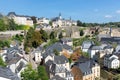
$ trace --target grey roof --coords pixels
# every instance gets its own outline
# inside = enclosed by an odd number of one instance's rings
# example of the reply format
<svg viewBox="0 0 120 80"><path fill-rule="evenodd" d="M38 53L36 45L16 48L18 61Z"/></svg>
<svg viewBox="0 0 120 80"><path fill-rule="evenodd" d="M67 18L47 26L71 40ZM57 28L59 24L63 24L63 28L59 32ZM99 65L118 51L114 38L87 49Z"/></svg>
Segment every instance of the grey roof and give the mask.
<svg viewBox="0 0 120 80"><path fill-rule="evenodd" d="M88 62L78 64L79 69L82 71L83 75L87 75L92 73L92 70L90 64L91 64L90 61L86 61ZM85 74L86 73L88 74Z"/></svg>
<svg viewBox="0 0 120 80"><path fill-rule="evenodd" d="M20 57L15 57L10 60L8 61L7 62L8 65L15 64L22 58Z"/></svg>
<svg viewBox="0 0 120 80"><path fill-rule="evenodd" d="M22 68L26 67L25 63L21 61L19 65L17 67L15 71L16 71L16 73L20 72L22 69Z"/></svg>
<svg viewBox="0 0 120 80"><path fill-rule="evenodd" d="M83 75L87 75L92 73L92 67L96 65L98 65L94 60L83 57L79 57L81 58L76 62L75 66L76 66L82 71Z"/></svg>
<svg viewBox="0 0 120 80"><path fill-rule="evenodd" d="M40 46L38 47L36 48L38 49L36 49L31 53L40 52L42 53L44 50L44 48Z"/></svg>
<svg viewBox="0 0 120 80"><path fill-rule="evenodd" d="M98 37L99 38L101 39L102 38L110 37L110 34L99 34Z"/></svg>
<svg viewBox="0 0 120 80"><path fill-rule="evenodd" d="M66 57L62 55L60 56L55 56L54 54L54 60L53 61L49 60L46 62L46 65L50 65L49 66L53 63L58 64L64 64L69 62L67 58Z"/></svg>
<svg viewBox="0 0 120 80"><path fill-rule="evenodd" d="M54 62L57 64L63 64L68 63L68 59L64 56L63 55L59 56L54 56Z"/></svg>
<svg viewBox="0 0 120 80"><path fill-rule="evenodd" d="M89 49L93 44L94 46L94 42L92 41L84 41L82 44L82 48L85 49Z"/></svg>
<svg viewBox="0 0 120 80"><path fill-rule="evenodd" d="M94 50L101 50L103 49L99 46L93 46L89 49Z"/></svg>
<svg viewBox="0 0 120 80"><path fill-rule="evenodd" d="M114 43L112 42L120 43L120 37L103 37L102 39L101 37L101 42L111 42Z"/></svg>
<svg viewBox="0 0 120 80"><path fill-rule="evenodd" d="M11 47L6 49L7 50L7 54L6 52L3 56L5 56L6 62L9 63L12 59L16 58L17 61L19 58L20 57L22 57L23 52L20 48L19 50L17 46L13 46L15 47Z"/></svg>
<svg viewBox="0 0 120 80"><path fill-rule="evenodd" d="M21 79L8 68L6 68L0 67L0 77L1 77L13 80L19 80Z"/></svg>
<svg viewBox="0 0 120 80"><path fill-rule="evenodd" d="M70 38L63 38L59 41L66 42L72 42L72 39Z"/></svg>
<svg viewBox="0 0 120 80"><path fill-rule="evenodd" d="M56 75L49 80L67 80L63 78L58 75Z"/></svg>
<svg viewBox="0 0 120 80"><path fill-rule="evenodd" d="M72 48L72 47L66 44L63 44L59 42L57 42L51 45L46 48L45 53L43 56L45 57L49 55L54 53L54 50L58 50L56 51L61 52L63 49L70 50L71 52Z"/></svg>
<svg viewBox="0 0 120 80"><path fill-rule="evenodd" d="M22 17L26 17L28 21L29 20L32 20L30 16L24 15L18 15L14 12L9 12L7 16L12 17L13 16Z"/></svg>
<svg viewBox="0 0 120 80"><path fill-rule="evenodd" d="M120 45L119 43L115 49L116 52L120 52Z"/></svg>

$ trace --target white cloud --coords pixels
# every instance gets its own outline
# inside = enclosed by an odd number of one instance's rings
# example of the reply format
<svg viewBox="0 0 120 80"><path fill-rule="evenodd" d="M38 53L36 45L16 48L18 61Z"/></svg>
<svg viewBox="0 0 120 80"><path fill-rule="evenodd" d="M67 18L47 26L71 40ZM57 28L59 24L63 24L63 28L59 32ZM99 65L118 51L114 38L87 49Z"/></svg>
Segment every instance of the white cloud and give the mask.
<svg viewBox="0 0 120 80"><path fill-rule="evenodd" d="M117 10L116 13L120 14L120 10Z"/></svg>
<svg viewBox="0 0 120 80"><path fill-rule="evenodd" d="M105 18L112 18L114 16L110 15L105 15Z"/></svg>

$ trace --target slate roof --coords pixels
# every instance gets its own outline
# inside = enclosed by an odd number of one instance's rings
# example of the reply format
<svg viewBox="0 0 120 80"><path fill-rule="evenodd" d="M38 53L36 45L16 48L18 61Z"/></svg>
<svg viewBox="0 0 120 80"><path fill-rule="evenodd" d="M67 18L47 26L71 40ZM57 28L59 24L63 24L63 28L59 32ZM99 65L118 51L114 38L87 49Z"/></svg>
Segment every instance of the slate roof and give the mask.
<svg viewBox="0 0 120 80"><path fill-rule="evenodd" d="M16 58L17 61L19 58L20 57L22 57L22 52L18 49L14 48L16 47L12 47L7 49L7 53L3 54L6 55L6 60L9 64L9 60L10 61L15 58Z"/></svg>
<svg viewBox="0 0 120 80"><path fill-rule="evenodd" d="M93 66L98 65L94 60L83 57L80 57L80 58L75 65L76 66L82 71L83 75L87 75L92 73L92 67L95 67Z"/></svg>
<svg viewBox="0 0 120 80"><path fill-rule="evenodd" d="M16 73L20 72L22 68L26 67L25 63L24 62L20 62L20 63L17 67L15 71L16 71Z"/></svg>
<svg viewBox="0 0 120 80"><path fill-rule="evenodd" d="M104 58L108 58L110 62L111 62L116 59L119 59L119 56L116 54L107 54L107 56L106 54Z"/></svg>
<svg viewBox="0 0 120 80"><path fill-rule="evenodd" d="M66 44L63 44L59 42L55 42L57 43L51 45L46 48L45 53L43 56L45 57L49 55L49 54L53 54L55 49L56 50L58 50L56 51L61 52L63 49L70 50L71 52L72 48L72 47Z"/></svg>
<svg viewBox="0 0 120 80"><path fill-rule="evenodd" d="M15 64L22 58L20 57L15 57L10 60L8 61L7 62L8 65Z"/></svg>
<svg viewBox="0 0 120 80"><path fill-rule="evenodd" d="M66 42L72 42L72 39L70 38L63 38L59 41Z"/></svg>
<svg viewBox="0 0 120 80"><path fill-rule="evenodd" d="M119 43L115 49L116 52L120 52L120 45Z"/></svg>
<svg viewBox="0 0 120 80"><path fill-rule="evenodd" d="M93 46L89 49L94 50L101 50L103 49L99 46Z"/></svg>
<svg viewBox="0 0 120 80"><path fill-rule="evenodd" d="M67 58L65 56L61 55L62 56L54 56L54 62L57 64L64 64L69 62Z"/></svg>
<svg viewBox="0 0 120 80"><path fill-rule="evenodd" d="M113 42L120 43L120 37L103 37L102 39L101 37L101 42Z"/></svg>
<svg viewBox="0 0 120 80"><path fill-rule="evenodd" d="M84 41L82 44L82 48L85 49L89 49L93 44L94 46L94 42L92 41Z"/></svg>
<svg viewBox="0 0 120 80"><path fill-rule="evenodd" d="M56 75L49 80L67 80L63 78L57 75Z"/></svg>
<svg viewBox="0 0 120 80"><path fill-rule="evenodd" d="M6 68L0 67L0 77L1 77L13 80L20 80L17 75L12 72L9 68Z"/></svg>
<svg viewBox="0 0 120 80"><path fill-rule="evenodd" d="M26 17L27 19L28 20L32 20L30 16L24 15L18 15L14 12L9 12L7 16L13 16L22 17Z"/></svg>

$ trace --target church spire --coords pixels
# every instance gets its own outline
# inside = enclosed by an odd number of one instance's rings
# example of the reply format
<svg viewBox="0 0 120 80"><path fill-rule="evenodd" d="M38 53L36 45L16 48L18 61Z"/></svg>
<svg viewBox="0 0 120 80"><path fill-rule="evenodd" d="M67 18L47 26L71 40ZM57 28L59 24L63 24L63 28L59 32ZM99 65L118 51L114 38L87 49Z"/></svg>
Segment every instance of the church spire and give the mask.
<svg viewBox="0 0 120 80"><path fill-rule="evenodd" d="M62 19L61 13L59 13L59 19Z"/></svg>

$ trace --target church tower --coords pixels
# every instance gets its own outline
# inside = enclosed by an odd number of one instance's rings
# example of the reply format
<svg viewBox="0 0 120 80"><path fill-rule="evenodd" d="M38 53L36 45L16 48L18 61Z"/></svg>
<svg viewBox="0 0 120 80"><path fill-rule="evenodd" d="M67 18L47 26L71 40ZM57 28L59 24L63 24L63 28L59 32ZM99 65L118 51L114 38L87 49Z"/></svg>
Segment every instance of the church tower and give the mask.
<svg viewBox="0 0 120 80"><path fill-rule="evenodd" d="M59 13L59 19L62 19L61 13Z"/></svg>

